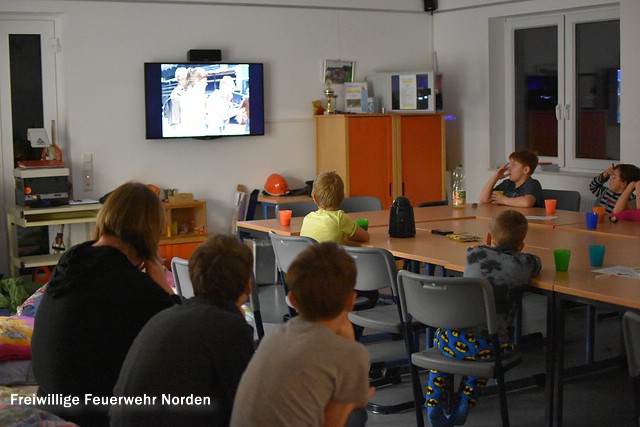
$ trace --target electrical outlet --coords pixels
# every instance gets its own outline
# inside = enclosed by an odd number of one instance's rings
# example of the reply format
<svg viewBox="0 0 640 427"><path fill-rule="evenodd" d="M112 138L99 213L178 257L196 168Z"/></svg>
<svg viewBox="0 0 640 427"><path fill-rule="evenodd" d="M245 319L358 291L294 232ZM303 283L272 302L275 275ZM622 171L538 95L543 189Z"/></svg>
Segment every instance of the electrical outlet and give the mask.
<svg viewBox="0 0 640 427"><path fill-rule="evenodd" d="M82 154L83 172L82 170L83 190L86 191L93 191L93 158L92 154Z"/></svg>
<svg viewBox="0 0 640 427"><path fill-rule="evenodd" d="M93 175L92 171L83 171L83 190L86 191L92 191L93 189Z"/></svg>

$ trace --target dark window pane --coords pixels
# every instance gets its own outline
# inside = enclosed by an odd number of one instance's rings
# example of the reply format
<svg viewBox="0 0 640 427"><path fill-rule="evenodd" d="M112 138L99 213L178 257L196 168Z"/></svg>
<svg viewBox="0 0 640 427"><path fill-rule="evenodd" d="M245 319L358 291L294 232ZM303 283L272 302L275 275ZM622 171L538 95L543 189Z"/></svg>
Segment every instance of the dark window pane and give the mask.
<svg viewBox="0 0 640 427"><path fill-rule="evenodd" d="M620 159L619 96L620 43L619 20L577 24L575 28L576 50L576 119L576 157L590 159Z"/></svg>
<svg viewBox="0 0 640 427"><path fill-rule="evenodd" d="M515 36L515 145L517 149L527 148L536 151L539 156L558 157L558 127L555 111L558 100L558 77L557 26L545 27L517 30Z"/></svg>
<svg viewBox="0 0 640 427"><path fill-rule="evenodd" d="M12 34L9 38L9 46L12 123L13 128L14 158L16 164L18 160L31 159L39 159L42 149L32 149L26 138L28 128L44 128L43 105L41 50L41 40L40 35Z"/></svg>

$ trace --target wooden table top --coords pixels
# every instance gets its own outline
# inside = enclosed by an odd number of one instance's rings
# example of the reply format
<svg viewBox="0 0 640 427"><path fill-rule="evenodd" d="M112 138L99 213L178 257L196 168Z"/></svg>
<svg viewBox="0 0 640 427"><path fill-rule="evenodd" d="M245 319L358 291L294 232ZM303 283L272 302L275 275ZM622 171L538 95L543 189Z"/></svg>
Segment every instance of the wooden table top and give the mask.
<svg viewBox="0 0 640 427"><path fill-rule="evenodd" d="M524 251L541 257L543 267L541 273L533 279L531 286L568 295L634 308L640 310L640 280L617 276L604 276L593 272L589 264L588 246L592 244L606 245L604 267L619 265L640 269L640 240L640 224L628 222L611 223L606 221L595 230L586 230L584 212L557 211L554 220L530 220ZM372 240L364 245L387 249L396 257L444 266L448 270L463 271L466 263L466 252L469 247L484 243L491 218L509 207L481 204L476 207L469 206L459 209L446 206L415 208L416 234L415 238L393 238L388 235L389 210L348 214L354 218L368 218L370 222L369 231ZM266 232L271 231L285 235L299 235L303 217L293 218L290 227L282 227L276 219L239 222L237 227ZM443 229L473 234L481 238L481 242L459 242L430 232L434 229ZM556 272L552 249L569 248L572 252L568 272ZM539 208L517 209L527 216L546 216L544 209Z"/></svg>

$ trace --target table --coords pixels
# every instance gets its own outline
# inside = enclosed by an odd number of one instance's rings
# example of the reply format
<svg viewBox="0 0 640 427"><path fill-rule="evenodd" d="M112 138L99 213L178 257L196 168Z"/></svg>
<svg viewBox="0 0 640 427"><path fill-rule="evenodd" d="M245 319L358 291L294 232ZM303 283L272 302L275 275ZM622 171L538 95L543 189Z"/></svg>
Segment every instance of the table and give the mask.
<svg viewBox="0 0 640 427"><path fill-rule="evenodd" d="M564 370L564 302L570 300L625 309L640 309L640 280L615 276L602 276L591 271L588 258L588 244L604 244L606 248L604 267L615 265L627 265L640 268L640 257L637 249L640 243L640 224L603 222L596 230L586 230L584 214L579 212L557 211L554 220L530 220L524 251L540 256L543 270L532 281L532 287L547 296L548 305L547 328L546 395L546 417L549 426L561 426ZM447 269L458 271L464 271L467 248L479 243L455 241L444 236L430 233L434 229L448 229L457 232L467 232L484 238L489 228L490 220L508 207L481 204L476 207L469 206L459 209L454 209L448 206L415 208L416 234L415 238L393 238L388 236L388 212L352 214L356 217L368 216L370 220L369 233L372 239L363 245L388 249L394 256L414 261L440 265ZM555 248L571 249L572 253L568 272L556 272L552 253ZM259 224L263 231L273 231L281 233L299 234L300 217L286 229L275 222ZM545 216L544 208L517 208L526 216ZM239 223L237 227L259 227L253 222ZM386 214L387 224L383 223Z"/></svg>
<svg viewBox="0 0 640 427"><path fill-rule="evenodd" d="M269 208L275 208L278 204L299 202L304 201L312 201L311 197L307 195L295 196L276 196L266 195L260 192L258 196L257 202L262 205L263 213L263 219L268 219Z"/></svg>

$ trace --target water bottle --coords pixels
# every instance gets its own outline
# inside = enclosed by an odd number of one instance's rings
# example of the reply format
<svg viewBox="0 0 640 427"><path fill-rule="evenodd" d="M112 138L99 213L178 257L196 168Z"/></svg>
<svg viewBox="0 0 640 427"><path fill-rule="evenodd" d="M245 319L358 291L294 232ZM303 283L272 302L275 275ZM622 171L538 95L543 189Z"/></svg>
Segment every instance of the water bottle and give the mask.
<svg viewBox="0 0 640 427"><path fill-rule="evenodd" d="M452 204L454 208L461 208L465 207L466 203L466 196L465 177L463 168L461 164L454 169L452 176Z"/></svg>

